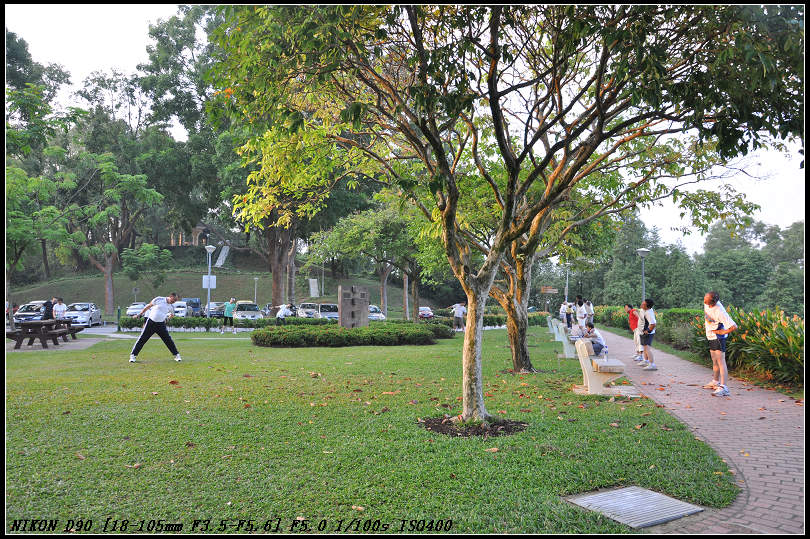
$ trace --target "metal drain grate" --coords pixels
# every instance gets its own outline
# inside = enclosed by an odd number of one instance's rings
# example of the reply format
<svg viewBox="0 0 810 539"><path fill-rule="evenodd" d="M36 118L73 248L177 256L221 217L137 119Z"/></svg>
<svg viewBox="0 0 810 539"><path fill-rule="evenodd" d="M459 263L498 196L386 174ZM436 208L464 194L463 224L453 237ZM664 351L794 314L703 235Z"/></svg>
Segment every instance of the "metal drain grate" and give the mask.
<svg viewBox="0 0 810 539"><path fill-rule="evenodd" d="M633 528L642 528L660 524L702 511L701 507L674 499L659 493L638 487L627 487L621 489L577 496L568 498L570 502L587 509L601 513L610 518Z"/></svg>

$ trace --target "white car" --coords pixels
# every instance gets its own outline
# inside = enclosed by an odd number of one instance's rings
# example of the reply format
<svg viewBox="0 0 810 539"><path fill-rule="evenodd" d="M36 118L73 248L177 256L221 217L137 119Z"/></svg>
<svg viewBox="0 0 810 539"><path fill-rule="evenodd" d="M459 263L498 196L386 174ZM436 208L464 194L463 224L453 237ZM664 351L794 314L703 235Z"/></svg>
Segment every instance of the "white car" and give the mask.
<svg viewBox="0 0 810 539"><path fill-rule="evenodd" d="M319 309L315 316L317 318L324 318L337 320L339 316L338 304L319 304Z"/></svg>
<svg viewBox="0 0 810 539"><path fill-rule="evenodd" d="M385 315L382 312L378 306L374 305L369 305L369 310L368 321L381 321L386 319Z"/></svg>
<svg viewBox="0 0 810 539"><path fill-rule="evenodd" d="M239 320L253 320L262 319L263 316L257 304L249 301L237 301L233 314L234 321Z"/></svg>
<svg viewBox="0 0 810 539"><path fill-rule="evenodd" d="M188 312L187 302L183 301L176 301L172 306L174 310L174 316L179 317L186 317Z"/></svg>
<svg viewBox="0 0 810 539"><path fill-rule="evenodd" d="M298 306L298 317L313 318L318 311L318 305L314 303L303 303Z"/></svg>
<svg viewBox="0 0 810 539"><path fill-rule="evenodd" d="M64 317L72 320L72 325L91 326L97 324L102 325L102 311L93 303L78 302L68 305Z"/></svg>
<svg viewBox="0 0 810 539"><path fill-rule="evenodd" d="M13 316L15 324L18 324L23 321L41 320L44 312L44 306L45 300L37 300L21 305L17 311Z"/></svg>
<svg viewBox="0 0 810 539"><path fill-rule="evenodd" d="M143 309L147 304L144 302L133 302L126 310L126 315L131 316L138 315Z"/></svg>

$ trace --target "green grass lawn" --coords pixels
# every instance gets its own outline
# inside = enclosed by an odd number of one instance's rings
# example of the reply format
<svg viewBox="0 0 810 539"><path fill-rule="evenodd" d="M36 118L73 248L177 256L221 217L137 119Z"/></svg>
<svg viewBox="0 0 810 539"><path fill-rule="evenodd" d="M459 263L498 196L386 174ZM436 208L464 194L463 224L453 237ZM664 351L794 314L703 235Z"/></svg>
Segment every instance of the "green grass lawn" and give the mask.
<svg viewBox="0 0 810 539"><path fill-rule="evenodd" d="M423 429L416 420L460 412L460 337L424 347L362 347L327 349L269 349L253 347L247 339L174 333L184 361L176 364L157 337L147 344L135 365L126 362L132 341L102 342L84 351L13 354L6 359L6 520L27 519L92 519L97 532L107 518L128 520L131 532L142 519L184 524L184 531L191 531L193 519L209 519L212 531L224 519L252 519L260 529L267 520L279 518L282 532L303 516L313 532L323 520L327 532L353 521L388 524L388 531L410 531L410 520L452 520L451 532L538 533L628 533L634 530L565 502L562 496L604 488L637 484L703 506L723 507L731 503L738 491L727 467L713 451L651 400L616 401L571 393L570 385L581 382L578 361L554 358L558 346L543 327L530 330L534 366L548 372L516 376L502 372L510 366L505 330L486 331L483 348L486 404L493 414L530 423L525 431L509 437L452 439Z"/></svg>

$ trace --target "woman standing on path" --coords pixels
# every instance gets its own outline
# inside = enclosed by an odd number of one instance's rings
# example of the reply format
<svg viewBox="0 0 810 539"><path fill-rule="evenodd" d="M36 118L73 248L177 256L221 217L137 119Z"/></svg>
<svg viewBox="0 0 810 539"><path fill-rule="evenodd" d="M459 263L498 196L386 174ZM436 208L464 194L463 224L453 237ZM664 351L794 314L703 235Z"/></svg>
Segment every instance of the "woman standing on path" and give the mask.
<svg viewBox="0 0 810 539"><path fill-rule="evenodd" d="M650 299L645 299L641 305L641 313L639 323L640 327L643 323L643 328L640 337L640 342L643 347L643 361L638 364L646 371L653 371L657 370L651 348L652 343L655 332L656 320L653 308L653 301Z"/></svg>
<svg viewBox="0 0 810 539"><path fill-rule="evenodd" d="M639 317L638 312L633 308L632 304L625 304L625 310L628 315L628 321L631 331L633 331L633 335L635 350L635 355L631 358L636 361L643 361L643 348L640 342L640 336L641 330L639 326Z"/></svg>
<svg viewBox="0 0 810 539"><path fill-rule="evenodd" d="M715 389L712 396L730 396L726 383L728 374L725 355L727 335L737 327L736 323L732 320L723 306L719 301L719 294L713 290L704 295L704 318L706 333L713 365L713 380L702 387L706 389Z"/></svg>

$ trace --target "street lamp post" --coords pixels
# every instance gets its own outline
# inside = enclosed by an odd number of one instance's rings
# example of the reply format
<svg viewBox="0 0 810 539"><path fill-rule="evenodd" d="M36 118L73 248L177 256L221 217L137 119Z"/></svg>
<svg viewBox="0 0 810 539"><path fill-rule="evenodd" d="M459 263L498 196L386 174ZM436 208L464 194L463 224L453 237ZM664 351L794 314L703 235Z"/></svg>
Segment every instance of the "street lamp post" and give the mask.
<svg viewBox="0 0 810 539"><path fill-rule="evenodd" d="M257 284L259 279L258 277L254 277L254 303L258 304L257 303Z"/></svg>
<svg viewBox="0 0 810 539"><path fill-rule="evenodd" d="M650 250L645 248L640 248L636 250L637 254L641 257L642 263L642 303L646 299L645 280L645 266L644 264L645 258L650 252Z"/></svg>
<svg viewBox="0 0 810 539"><path fill-rule="evenodd" d="M568 300L568 271L570 266L569 262L564 263L564 264L566 268L566 273L565 296L565 301L567 304Z"/></svg>
<svg viewBox="0 0 810 539"><path fill-rule="evenodd" d="M210 318L210 300L211 278L211 257L213 253L216 249L216 247L212 245L206 245L205 247L208 257L208 271L207 292L206 315L207 318Z"/></svg>

